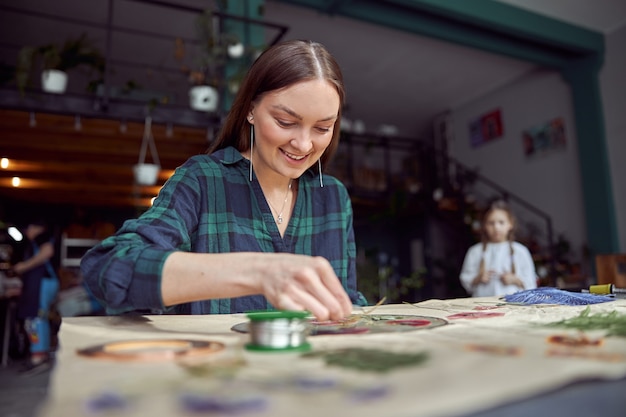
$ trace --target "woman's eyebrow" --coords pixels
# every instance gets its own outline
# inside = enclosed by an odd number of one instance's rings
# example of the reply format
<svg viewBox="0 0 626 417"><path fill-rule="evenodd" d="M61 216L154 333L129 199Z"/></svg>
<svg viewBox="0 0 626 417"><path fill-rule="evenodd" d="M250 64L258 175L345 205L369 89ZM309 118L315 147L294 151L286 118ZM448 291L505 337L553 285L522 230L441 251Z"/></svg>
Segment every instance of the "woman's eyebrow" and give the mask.
<svg viewBox="0 0 626 417"><path fill-rule="evenodd" d="M281 110L298 119L299 120L303 120L303 117L292 110L282 105L273 105L275 106L271 106L276 109ZM317 121L320 122L329 121L335 119L336 119L336 115L331 115L327 117L319 120Z"/></svg>
<svg viewBox="0 0 626 417"><path fill-rule="evenodd" d="M304 118L292 110L282 105L274 105L272 107L283 111L296 118L299 120L301 120Z"/></svg>
<svg viewBox="0 0 626 417"><path fill-rule="evenodd" d="M337 117L336 115L333 115L329 116L325 118L318 120L318 122L322 122L329 121L336 119Z"/></svg>

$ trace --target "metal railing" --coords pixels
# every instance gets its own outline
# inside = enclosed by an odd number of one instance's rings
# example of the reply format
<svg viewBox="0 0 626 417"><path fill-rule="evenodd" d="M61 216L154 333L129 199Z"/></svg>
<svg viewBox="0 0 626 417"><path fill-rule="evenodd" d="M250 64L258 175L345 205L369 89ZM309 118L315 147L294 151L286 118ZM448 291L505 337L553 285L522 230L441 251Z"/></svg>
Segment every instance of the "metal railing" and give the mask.
<svg viewBox="0 0 626 417"><path fill-rule="evenodd" d="M113 53L120 48L119 41L114 45L113 39L114 35L122 35L146 39L150 42L173 42L177 37L191 47L199 48L200 40L188 34L167 35L157 31L125 26L115 21L114 7L120 0L108 0L106 20L98 22L81 18L61 15L14 5L0 4L0 12L7 16L25 17L39 20L35 23L46 22L58 23L56 34L68 33L68 26L76 28L76 34L85 33L98 35L96 44L102 52L105 60L105 69L98 93L70 90L62 96L52 97L36 88L29 89L25 94L10 86L4 86L0 103L0 107L31 111L139 121L143 120L148 112L154 109L154 97L151 102L145 97L151 93L168 95L168 91L161 91L163 85L146 85L146 94L138 93L134 95L114 96L113 89L121 90L123 86L115 84L112 78L113 70L117 73L118 82L121 73L134 70L159 74L165 77L185 79L180 68L173 63L167 65L139 60L125 59ZM166 105L159 103L159 109L152 115L156 122L173 122L205 128L209 125L219 122L220 114L200 116L185 103L170 100ZM275 32L274 36L268 41L267 46L273 45L281 39L288 30L288 26L249 17L226 13L216 10L211 13L218 19L220 31L226 21L245 23L242 42L247 45L251 43L249 30L244 30L252 26L259 26ZM16 35L0 40L0 60L7 66L16 61L18 53L25 44L18 44L24 37ZM173 3L162 0L123 0L127 2L143 4L147 6L173 10L194 16L200 15L205 11L203 8ZM55 41L49 34L42 34L40 41L43 45ZM186 97L188 91L172 92L179 98ZM79 73L71 74L78 79L85 76ZM42 25L32 24L37 27Z"/></svg>
<svg viewBox="0 0 626 417"><path fill-rule="evenodd" d="M463 215L471 208L477 216L472 220L476 222L489 201L498 198L506 201L515 215L518 225L518 237L526 243L532 239L538 246L529 248L534 255L541 258L547 269L543 275L551 286L555 284L554 272L556 259L552 216L505 187L484 176L431 145L425 140L365 134L344 133L331 172L342 180L349 189L353 199L380 200L382 196L390 197L390 193L403 193L405 202L421 200L426 205L436 206L437 199L446 198L456 199L457 211ZM465 223L468 229L472 227L471 220L461 218L458 226ZM464 230L458 233L468 232Z"/></svg>

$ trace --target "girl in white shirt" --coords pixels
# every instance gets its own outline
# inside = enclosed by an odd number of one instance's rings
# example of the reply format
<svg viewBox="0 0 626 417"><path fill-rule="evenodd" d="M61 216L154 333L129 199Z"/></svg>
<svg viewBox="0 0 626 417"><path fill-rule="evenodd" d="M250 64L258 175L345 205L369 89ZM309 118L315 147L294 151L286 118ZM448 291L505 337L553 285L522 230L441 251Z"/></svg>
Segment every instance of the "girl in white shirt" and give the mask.
<svg viewBox="0 0 626 417"><path fill-rule="evenodd" d="M460 280L464 288L474 297L499 296L514 293L521 290L536 288L537 276L532 258L528 249L520 243L513 240L513 234L515 227L515 219L509 207L504 201L498 200L491 204L484 214L481 227L482 241L470 247L465 257L460 276Z"/></svg>

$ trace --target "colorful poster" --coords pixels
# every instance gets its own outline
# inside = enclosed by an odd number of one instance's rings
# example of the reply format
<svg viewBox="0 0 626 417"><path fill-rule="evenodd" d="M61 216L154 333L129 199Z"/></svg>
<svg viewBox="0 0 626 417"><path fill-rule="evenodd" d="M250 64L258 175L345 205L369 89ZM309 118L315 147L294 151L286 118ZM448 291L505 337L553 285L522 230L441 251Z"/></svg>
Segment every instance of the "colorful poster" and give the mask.
<svg viewBox="0 0 626 417"><path fill-rule="evenodd" d="M548 152L565 148L566 144L566 140L564 122L562 118L556 118L541 125L530 128L523 131L523 143L524 153L526 157L533 157L540 154L544 154Z"/></svg>
<svg viewBox="0 0 626 417"><path fill-rule="evenodd" d="M477 147L483 144L503 136L503 126L501 114L501 110L498 109L483 115L470 123L470 142L472 147Z"/></svg>

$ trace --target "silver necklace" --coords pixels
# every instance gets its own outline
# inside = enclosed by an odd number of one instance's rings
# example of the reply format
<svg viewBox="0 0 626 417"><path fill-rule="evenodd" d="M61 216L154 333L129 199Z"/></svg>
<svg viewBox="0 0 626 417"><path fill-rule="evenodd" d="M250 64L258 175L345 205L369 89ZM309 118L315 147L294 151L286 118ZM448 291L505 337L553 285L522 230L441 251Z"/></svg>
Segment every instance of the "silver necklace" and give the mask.
<svg viewBox="0 0 626 417"><path fill-rule="evenodd" d="M278 224L282 224L284 220L283 216L283 212L285 208L285 206L289 196L289 193L292 187L292 180L289 181L289 182L287 191L280 211L277 215L277 216L276 220ZM272 205L268 198L267 200L268 204L269 204L271 209L275 212L277 212L277 211Z"/></svg>

